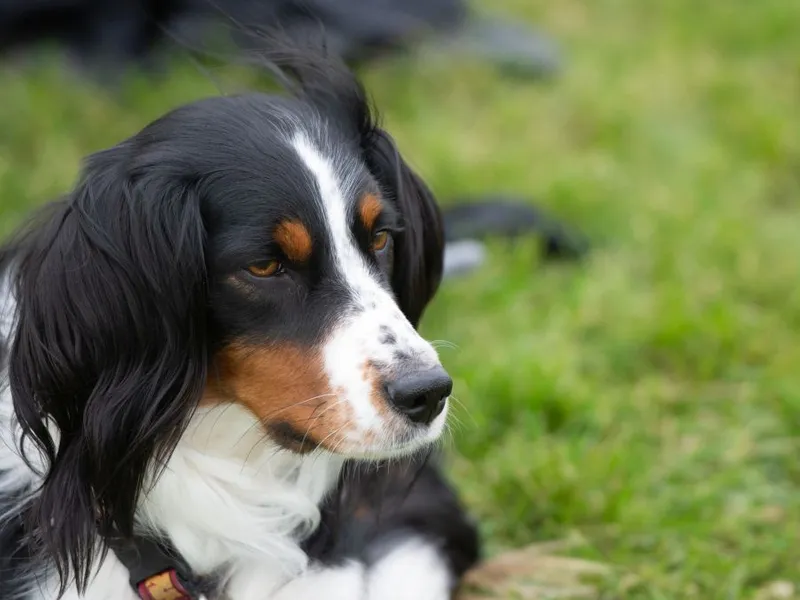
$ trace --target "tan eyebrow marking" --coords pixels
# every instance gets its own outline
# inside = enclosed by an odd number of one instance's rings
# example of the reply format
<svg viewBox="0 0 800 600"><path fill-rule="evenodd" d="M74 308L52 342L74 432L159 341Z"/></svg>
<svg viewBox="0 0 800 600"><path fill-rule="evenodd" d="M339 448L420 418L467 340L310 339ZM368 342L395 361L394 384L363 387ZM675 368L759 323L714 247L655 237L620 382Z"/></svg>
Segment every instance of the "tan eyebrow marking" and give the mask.
<svg viewBox="0 0 800 600"><path fill-rule="evenodd" d="M378 218L383 210L383 206L377 195L372 193L367 193L360 199L358 208L360 220L368 231L372 231Z"/></svg>
<svg viewBox="0 0 800 600"><path fill-rule="evenodd" d="M280 223L276 228L274 234L275 239L286 256L291 260L297 262L307 262L311 255L313 249L311 236L305 225L299 221L295 220L288 220Z"/></svg>

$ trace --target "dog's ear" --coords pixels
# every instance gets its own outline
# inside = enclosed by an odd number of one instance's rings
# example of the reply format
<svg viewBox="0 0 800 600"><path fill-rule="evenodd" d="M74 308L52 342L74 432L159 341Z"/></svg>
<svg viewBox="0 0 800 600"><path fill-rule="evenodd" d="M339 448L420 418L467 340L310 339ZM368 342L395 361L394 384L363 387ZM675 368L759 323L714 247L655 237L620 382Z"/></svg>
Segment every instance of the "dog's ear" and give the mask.
<svg viewBox="0 0 800 600"><path fill-rule="evenodd" d="M204 256L204 227L192 183L157 176L146 169L131 173L125 145L94 155L73 195L55 204L0 256L0 261L13 275L13 292L17 305L8 368L14 405L25 439L34 442L38 452L25 458L43 471L43 484L31 513L42 550L57 564L63 587L72 576L80 589L85 586L104 547L97 538L113 533L131 534L136 501L153 463L162 465L177 442L202 393L207 368L206 309L206 274Z"/></svg>
<svg viewBox="0 0 800 600"><path fill-rule="evenodd" d="M367 135L364 145L365 158L371 171L390 200L395 200L403 219L403 229L396 237L392 287L401 309L412 324L416 327L425 309L437 290L442 277L444 245L443 221L435 198L423 180L405 163L389 134L375 126Z"/></svg>

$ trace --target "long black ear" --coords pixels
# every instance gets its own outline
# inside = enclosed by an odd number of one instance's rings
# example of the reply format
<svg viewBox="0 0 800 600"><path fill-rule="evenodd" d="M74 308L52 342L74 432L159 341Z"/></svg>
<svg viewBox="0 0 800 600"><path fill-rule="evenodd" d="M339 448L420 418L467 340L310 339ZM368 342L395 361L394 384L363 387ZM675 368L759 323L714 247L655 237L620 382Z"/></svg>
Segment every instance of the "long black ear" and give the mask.
<svg viewBox="0 0 800 600"><path fill-rule="evenodd" d="M83 590L104 547L97 539L114 531L130 535L137 499L151 464L162 464L177 442L202 393L207 366L205 300L204 230L198 201L190 183L160 179L145 169L135 175L122 167L130 161L124 144L91 157L80 183L70 197L51 206L45 215L0 254L0 264L13 274L13 289L17 303L15 331L8 364L14 407L25 435L44 453L44 481L32 512L34 532L45 553L56 563L64 588L72 577ZM42 464L38 455L26 457L31 465Z"/></svg>
<svg viewBox="0 0 800 600"><path fill-rule="evenodd" d="M403 215L404 229L395 240L395 254L392 286L401 309L412 324L416 327L425 309L437 290L442 277L444 244L443 220L434 196L422 179L405 163L388 134L375 126L369 134L364 145L366 159L370 169L386 193L393 197Z"/></svg>

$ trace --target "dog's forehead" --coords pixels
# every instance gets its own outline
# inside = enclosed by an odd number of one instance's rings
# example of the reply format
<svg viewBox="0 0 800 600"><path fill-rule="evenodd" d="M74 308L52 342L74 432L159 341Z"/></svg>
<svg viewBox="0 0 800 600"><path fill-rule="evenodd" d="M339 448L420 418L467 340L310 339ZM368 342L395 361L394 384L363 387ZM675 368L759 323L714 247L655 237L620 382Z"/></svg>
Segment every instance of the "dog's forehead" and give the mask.
<svg viewBox="0 0 800 600"><path fill-rule="evenodd" d="M247 110L247 103L235 120L240 127L230 128L216 126L209 132L207 161L214 174L206 179L205 196L208 201L207 211L216 225L238 227L255 222L277 222L282 219L293 218L302 221L311 229L317 229L331 219L331 208L343 209L350 218L356 213L358 200L366 193L377 192L377 186L360 154L357 139L340 124L302 103L278 99L263 103L258 110ZM250 119L246 127L242 127L244 118Z"/></svg>
<svg viewBox="0 0 800 600"><path fill-rule="evenodd" d="M204 216L207 234L208 259L218 272L228 272L250 262L278 253L298 265L313 266L313 277L334 278L351 289L373 286L376 276L365 253L369 235L378 223L392 225L398 217L393 205L384 203L378 183L359 156L320 129L294 125L283 129L261 153L260 161L248 163L246 168L230 165L202 193L209 207ZM353 278L357 273L363 275L358 286Z"/></svg>

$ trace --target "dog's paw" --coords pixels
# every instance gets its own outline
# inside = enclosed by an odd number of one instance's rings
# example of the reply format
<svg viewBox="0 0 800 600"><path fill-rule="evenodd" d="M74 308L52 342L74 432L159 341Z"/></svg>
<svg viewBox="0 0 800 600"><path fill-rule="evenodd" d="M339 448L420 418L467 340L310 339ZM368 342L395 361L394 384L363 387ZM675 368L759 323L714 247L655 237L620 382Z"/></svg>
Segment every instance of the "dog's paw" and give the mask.
<svg viewBox="0 0 800 600"><path fill-rule="evenodd" d="M316 600L322 596L327 600L364 600L366 585L364 569L362 564L355 562L350 562L340 566L310 570L299 577L290 581L272 593L265 596L269 600ZM230 598L265 599L264 593L249 588L247 592L237 590L237 594L231 593Z"/></svg>
<svg viewBox="0 0 800 600"><path fill-rule="evenodd" d="M443 556L436 546L419 537L410 537L401 541L372 566L367 575L367 600L450 600L453 584L451 572Z"/></svg>

